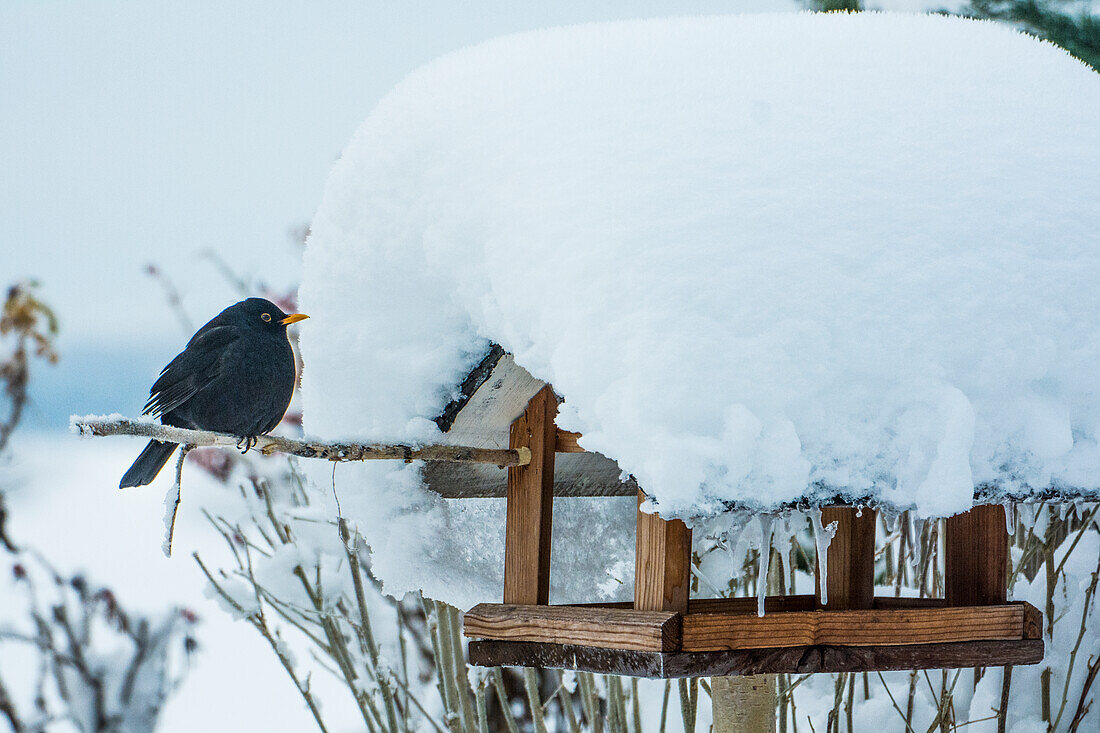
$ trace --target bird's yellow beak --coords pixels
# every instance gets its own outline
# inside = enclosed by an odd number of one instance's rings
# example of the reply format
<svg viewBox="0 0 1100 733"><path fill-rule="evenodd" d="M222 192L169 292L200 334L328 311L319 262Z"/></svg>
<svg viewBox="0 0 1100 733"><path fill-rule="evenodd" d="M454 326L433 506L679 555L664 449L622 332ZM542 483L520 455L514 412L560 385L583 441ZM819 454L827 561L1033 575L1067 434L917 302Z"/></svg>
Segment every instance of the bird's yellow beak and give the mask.
<svg viewBox="0 0 1100 733"><path fill-rule="evenodd" d="M278 322L283 325L289 325L309 318L309 316L305 314L299 313L288 315L286 318L285 318Z"/></svg>

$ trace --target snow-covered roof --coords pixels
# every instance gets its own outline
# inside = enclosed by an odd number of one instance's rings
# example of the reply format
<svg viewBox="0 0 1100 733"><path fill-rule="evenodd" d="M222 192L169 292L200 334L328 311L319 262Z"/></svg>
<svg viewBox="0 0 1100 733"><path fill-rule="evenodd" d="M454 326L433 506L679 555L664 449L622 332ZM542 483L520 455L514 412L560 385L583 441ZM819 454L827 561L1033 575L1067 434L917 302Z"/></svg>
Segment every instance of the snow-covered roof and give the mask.
<svg viewBox="0 0 1100 733"><path fill-rule="evenodd" d="M313 319L303 333L305 426L310 433L335 438L441 441L437 418L494 341L535 379L550 383L563 398L558 427L583 433L582 446L612 458L655 498L663 515L702 516L736 503L767 509L826 486L936 516L967 509L978 485L1013 491L1100 486L1100 293L1100 78L1065 52L1000 25L940 16L777 14L584 25L505 37L440 58L406 79L370 114L333 170L309 237L300 302ZM479 536L496 552L500 503L444 503L425 494L419 469L369 466L340 473L371 496L365 531L378 563L422 549L423 572L481 579L492 563L468 545ZM405 563L403 581L417 586L417 571Z"/></svg>

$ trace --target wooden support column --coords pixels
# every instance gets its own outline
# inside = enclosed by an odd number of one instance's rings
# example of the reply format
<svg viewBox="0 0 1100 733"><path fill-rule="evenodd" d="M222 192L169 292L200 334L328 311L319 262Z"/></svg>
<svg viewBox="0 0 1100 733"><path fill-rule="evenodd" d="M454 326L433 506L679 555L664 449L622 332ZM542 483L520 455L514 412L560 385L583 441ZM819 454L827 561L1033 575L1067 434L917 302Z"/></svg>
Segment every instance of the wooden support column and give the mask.
<svg viewBox="0 0 1100 733"><path fill-rule="evenodd" d="M549 603L549 588L555 448L557 433L554 421L557 413L557 399L550 386L546 386L532 398L523 414L511 426L509 448L529 447L532 461L526 466L508 468L504 584L504 602L512 604L536 604L545 605Z"/></svg>
<svg viewBox="0 0 1100 733"><path fill-rule="evenodd" d="M776 731L776 705L777 701L776 678L774 673L745 676L711 677L711 688L713 733L759 733L763 731Z"/></svg>
<svg viewBox="0 0 1100 733"><path fill-rule="evenodd" d="M820 564L824 558L818 558L817 576L818 606L830 610L871 609L874 601L874 561L876 522L876 511L865 507L860 511L851 507L830 507L822 509L821 522L826 527L833 522L837 522L837 528L827 553L827 568L826 577L827 605L821 605L821 579Z"/></svg>
<svg viewBox="0 0 1100 733"><path fill-rule="evenodd" d="M638 491L634 609L646 611L675 611L682 614L687 612L690 580L691 546L691 530L680 520L667 521L654 514L643 513L640 508L645 498L644 492Z"/></svg>
<svg viewBox="0 0 1100 733"><path fill-rule="evenodd" d="M945 578L947 603L952 606L997 605L1006 603L1007 593L1009 541L1004 507L1000 505L983 505L947 519L945 534Z"/></svg>

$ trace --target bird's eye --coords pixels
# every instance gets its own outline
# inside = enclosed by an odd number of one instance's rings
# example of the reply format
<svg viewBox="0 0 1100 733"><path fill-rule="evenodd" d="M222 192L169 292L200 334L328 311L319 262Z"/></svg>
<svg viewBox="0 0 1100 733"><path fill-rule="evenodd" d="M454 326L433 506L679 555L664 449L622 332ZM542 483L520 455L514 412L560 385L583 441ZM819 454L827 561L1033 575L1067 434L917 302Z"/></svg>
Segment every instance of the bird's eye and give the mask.
<svg viewBox="0 0 1100 733"><path fill-rule="evenodd" d="M264 313L259 317L265 322L270 322L271 320L271 315L268 313Z"/></svg>

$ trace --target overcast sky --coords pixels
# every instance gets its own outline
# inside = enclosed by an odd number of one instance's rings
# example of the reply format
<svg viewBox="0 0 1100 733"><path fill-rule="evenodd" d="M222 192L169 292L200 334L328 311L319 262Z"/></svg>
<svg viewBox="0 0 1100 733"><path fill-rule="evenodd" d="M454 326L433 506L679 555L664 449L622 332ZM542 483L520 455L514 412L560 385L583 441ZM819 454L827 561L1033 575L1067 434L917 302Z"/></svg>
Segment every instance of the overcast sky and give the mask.
<svg viewBox="0 0 1100 733"><path fill-rule="evenodd" d="M694 2L581 0L569 2L158 2L6 0L0 4L0 286L21 278L37 278L63 321L63 363L40 379L38 405L29 418L32 425L56 425L67 411L128 411L138 406L152 376L182 346L187 336L165 306L161 289L142 271L153 262L171 274L198 326L238 296L201 252L214 249L238 272L282 289L295 283L300 251L289 232L308 223L320 198L328 168L379 98L407 73L438 55L503 33L589 20L793 8L793 0L747 0Z"/></svg>

